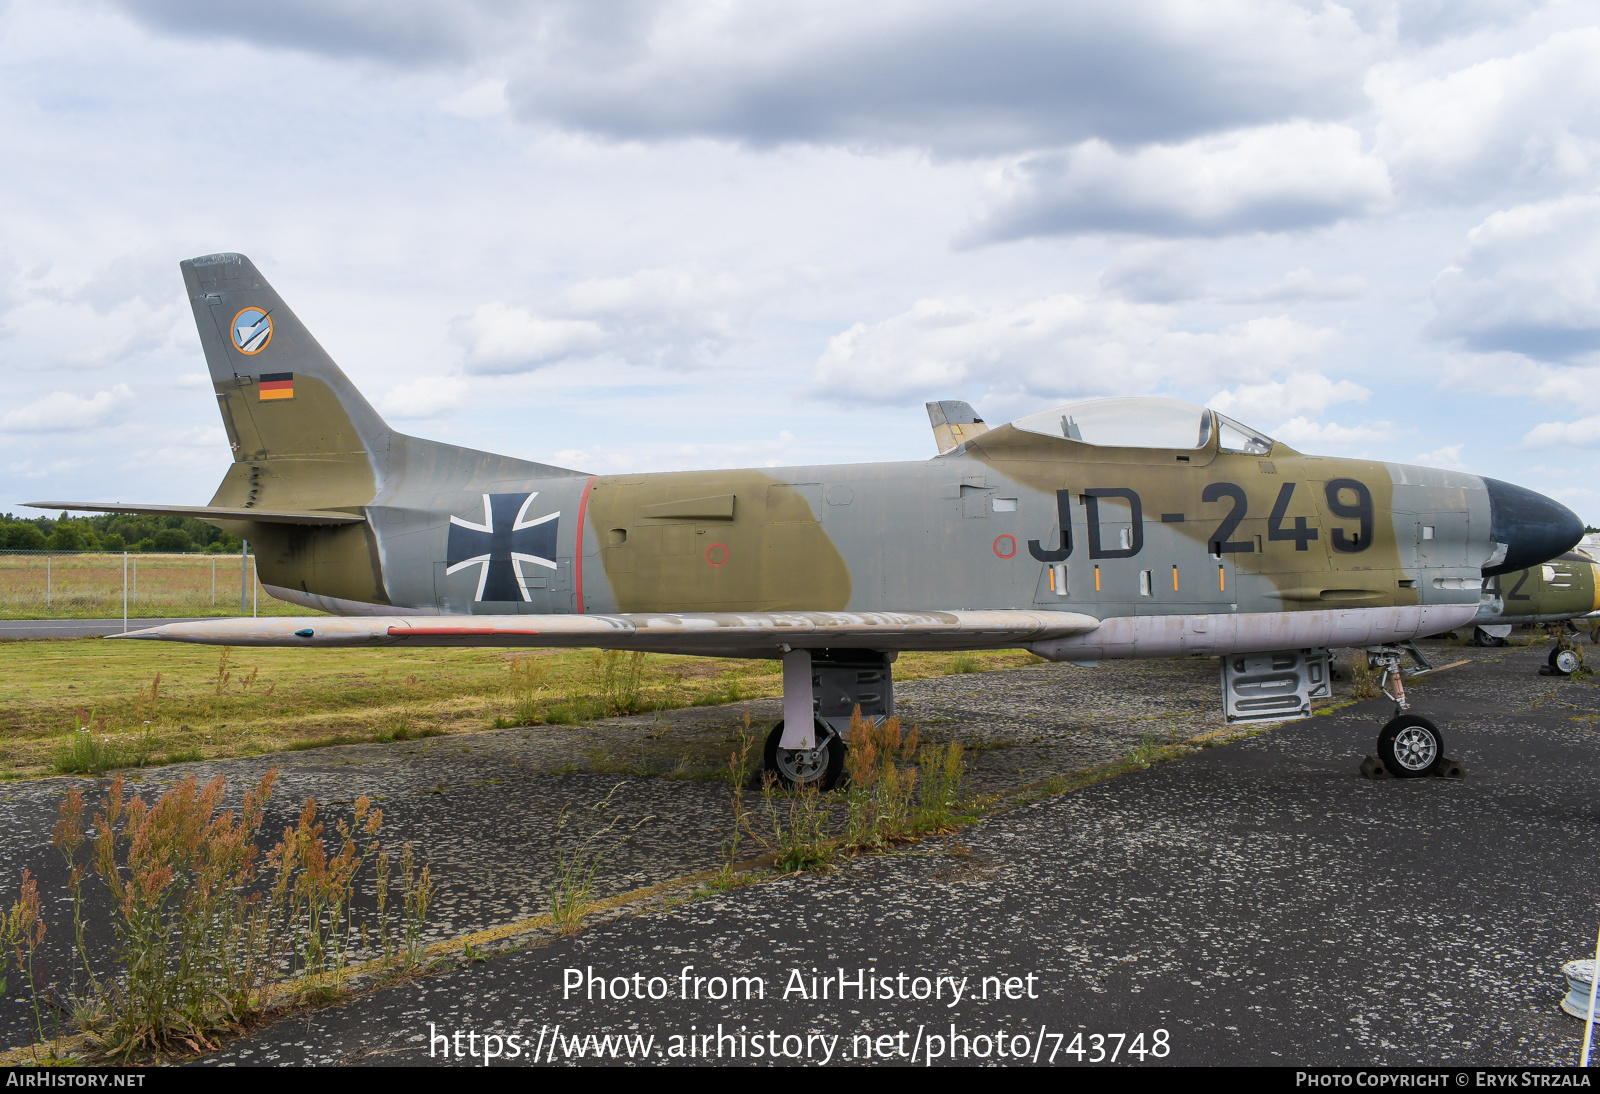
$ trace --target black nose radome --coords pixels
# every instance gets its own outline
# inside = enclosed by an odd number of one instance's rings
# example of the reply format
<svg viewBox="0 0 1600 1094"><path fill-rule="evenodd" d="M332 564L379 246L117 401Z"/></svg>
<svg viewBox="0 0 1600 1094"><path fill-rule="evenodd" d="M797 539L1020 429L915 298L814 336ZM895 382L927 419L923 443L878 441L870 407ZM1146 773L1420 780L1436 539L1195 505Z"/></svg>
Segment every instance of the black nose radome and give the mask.
<svg viewBox="0 0 1600 1094"><path fill-rule="evenodd" d="M1585 527L1581 519L1567 507L1539 493L1484 476L1483 480L1489 496L1491 517L1490 533L1493 540L1506 546L1505 557L1494 565L1483 567L1483 575L1490 576L1518 571L1559 556L1575 546L1583 538Z"/></svg>

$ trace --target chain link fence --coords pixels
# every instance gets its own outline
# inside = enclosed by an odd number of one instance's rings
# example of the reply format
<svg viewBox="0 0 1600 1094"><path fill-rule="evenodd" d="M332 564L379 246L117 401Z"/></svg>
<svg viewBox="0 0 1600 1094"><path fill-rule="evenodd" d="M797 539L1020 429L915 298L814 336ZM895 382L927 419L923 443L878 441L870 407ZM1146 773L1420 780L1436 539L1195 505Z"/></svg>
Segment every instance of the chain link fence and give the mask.
<svg viewBox="0 0 1600 1094"><path fill-rule="evenodd" d="M129 618L302 614L304 609L271 598L256 578L254 555L11 551L0 551L0 618L120 618L125 612Z"/></svg>

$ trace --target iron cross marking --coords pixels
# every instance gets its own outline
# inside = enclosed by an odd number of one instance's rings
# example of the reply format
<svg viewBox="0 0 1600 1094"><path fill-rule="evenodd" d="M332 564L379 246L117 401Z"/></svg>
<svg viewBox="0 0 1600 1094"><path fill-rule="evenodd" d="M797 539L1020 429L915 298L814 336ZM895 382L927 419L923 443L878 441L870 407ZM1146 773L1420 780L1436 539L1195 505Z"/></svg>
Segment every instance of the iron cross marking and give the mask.
<svg viewBox="0 0 1600 1094"><path fill-rule="evenodd" d="M475 598L478 602L531 601L524 564L555 569L559 511L529 521L526 514L537 493L483 494L484 523L478 524L452 515L447 538L447 575L474 565L480 566Z"/></svg>

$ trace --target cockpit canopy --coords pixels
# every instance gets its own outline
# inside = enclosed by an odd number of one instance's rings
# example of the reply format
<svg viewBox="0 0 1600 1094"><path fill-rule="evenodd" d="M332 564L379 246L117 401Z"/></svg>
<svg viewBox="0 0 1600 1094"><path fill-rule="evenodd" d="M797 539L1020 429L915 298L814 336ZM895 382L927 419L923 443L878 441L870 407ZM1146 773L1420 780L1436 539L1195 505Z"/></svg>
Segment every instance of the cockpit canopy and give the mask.
<svg viewBox="0 0 1600 1094"><path fill-rule="evenodd" d="M1204 407L1183 401L1163 398L1110 398L1072 403L1021 418L1011 423L1017 429L1104 447L1128 447L1194 450L1207 446L1215 420L1221 450L1256 455L1270 454L1274 441L1263 434Z"/></svg>

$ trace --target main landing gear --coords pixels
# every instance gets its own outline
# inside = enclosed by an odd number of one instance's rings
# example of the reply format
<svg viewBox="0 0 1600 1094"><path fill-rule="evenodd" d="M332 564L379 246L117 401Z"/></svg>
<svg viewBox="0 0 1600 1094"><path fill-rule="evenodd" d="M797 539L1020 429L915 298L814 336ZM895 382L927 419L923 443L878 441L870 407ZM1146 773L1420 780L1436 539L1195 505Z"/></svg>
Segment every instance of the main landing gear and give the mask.
<svg viewBox="0 0 1600 1094"><path fill-rule="evenodd" d="M786 720L779 720L768 735L764 752L764 768L775 775L779 783L788 789L816 783L821 790L832 789L838 782L843 771L845 748L844 740L824 720L814 719L813 747L787 748L781 746Z"/></svg>
<svg viewBox="0 0 1600 1094"><path fill-rule="evenodd" d="M764 770L786 789L809 786L825 791L835 788L843 778L845 753L852 714L859 707L862 717L881 720L894 714L891 664L896 654L854 649L783 649L782 654L784 693L784 716L769 733L764 750Z"/></svg>
<svg viewBox="0 0 1600 1094"><path fill-rule="evenodd" d="M1398 778L1415 778L1444 774L1447 768L1460 769L1445 757L1445 746L1441 732L1432 720L1409 709L1400 669L1403 653L1409 653L1426 668L1431 667L1414 647L1404 651L1395 647L1368 648L1369 667L1381 671L1380 688L1394 703L1395 714L1384 726L1377 740L1377 759L1388 775Z"/></svg>

